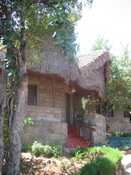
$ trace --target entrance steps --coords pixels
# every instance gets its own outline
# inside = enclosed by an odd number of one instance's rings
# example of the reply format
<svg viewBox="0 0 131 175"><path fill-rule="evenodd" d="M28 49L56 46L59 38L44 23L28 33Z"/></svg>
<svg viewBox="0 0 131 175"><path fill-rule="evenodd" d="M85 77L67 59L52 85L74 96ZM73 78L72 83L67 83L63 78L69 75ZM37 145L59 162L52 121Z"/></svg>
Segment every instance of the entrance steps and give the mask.
<svg viewBox="0 0 131 175"><path fill-rule="evenodd" d="M77 127L72 125L69 125L68 128L68 136L67 143L67 147L72 149L75 148L79 147L84 148L89 147L91 143L89 143L91 142L87 140L82 137L80 137L79 132Z"/></svg>

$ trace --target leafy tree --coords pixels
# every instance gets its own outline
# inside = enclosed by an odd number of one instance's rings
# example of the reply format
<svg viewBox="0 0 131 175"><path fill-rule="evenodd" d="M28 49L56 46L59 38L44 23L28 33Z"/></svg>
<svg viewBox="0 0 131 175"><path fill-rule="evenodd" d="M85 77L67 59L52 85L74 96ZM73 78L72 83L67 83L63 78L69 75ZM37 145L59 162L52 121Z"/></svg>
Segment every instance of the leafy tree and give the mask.
<svg viewBox="0 0 131 175"><path fill-rule="evenodd" d="M71 14L73 9L81 7L81 2L76 0L43 0L39 1L35 0L0 0L0 38L6 48L6 57L3 68L3 73L2 75L4 80L3 87L3 95L0 99L0 149L1 153L0 160L0 165L2 165L3 142L2 138L3 134L2 131L3 117L6 117L6 125L8 132L8 145L7 150L5 150L7 156L5 157L6 175L16 175L20 174L20 166L21 140L21 133L23 118L22 114L24 110L25 101L27 90L27 83L26 60L26 56L25 52L27 43L27 38L30 37L30 39L33 35L39 37L39 34L50 32L56 32L55 36L58 43L65 51L65 53L72 58L74 57L76 51L75 48L76 45L74 41L75 37L74 32L74 27ZM68 37L68 34L72 34L72 38ZM88 0L89 4L93 0ZM63 37L63 40L58 38ZM0 173L2 171L0 166Z"/></svg>
<svg viewBox="0 0 131 175"><path fill-rule="evenodd" d="M131 60L130 55L128 49L128 47L127 47L125 48L124 48L121 55L117 57L113 57L111 62L110 75L109 80L108 80L106 89L107 101L113 105L113 109L117 111L124 111L129 106L131 106L131 100L130 102L131 96L131 76L130 78L131 72Z"/></svg>
<svg viewBox="0 0 131 175"><path fill-rule="evenodd" d="M41 60L41 53L43 50L42 46L43 42L43 40L49 35L50 37L51 35L54 40L56 45L64 50L65 56L66 54L70 61L74 61L75 56L77 51L76 37L74 31L75 22L80 18L80 10L78 9L77 11L73 8L68 11L64 12L64 9L58 9L57 6L53 7L47 8L43 10L43 5L39 5L33 4L33 5L28 12L26 16L26 23L27 27L26 32L26 37L28 41L27 43L28 51L28 59L29 57L28 61L30 67L32 64L39 63ZM39 10L39 14L38 16L38 12Z"/></svg>
<svg viewBox="0 0 131 175"><path fill-rule="evenodd" d="M108 51L112 48L111 47L108 40L105 40L103 37L99 36L96 40L92 48L92 50L103 50Z"/></svg>
<svg viewBox="0 0 131 175"><path fill-rule="evenodd" d="M26 26L27 24L26 36L28 39L28 47L31 48L37 47L39 49L41 48L41 44L44 38L48 35L52 36L55 39L57 46L61 47L69 58L72 59L74 58L77 50L76 39L74 31L74 27L75 23L79 18L80 16L80 12L73 9L73 7L72 7L65 11L65 7L61 4L59 5L55 5L52 7L46 7L42 4L33 4L28 12L26 16Z"/></svg>

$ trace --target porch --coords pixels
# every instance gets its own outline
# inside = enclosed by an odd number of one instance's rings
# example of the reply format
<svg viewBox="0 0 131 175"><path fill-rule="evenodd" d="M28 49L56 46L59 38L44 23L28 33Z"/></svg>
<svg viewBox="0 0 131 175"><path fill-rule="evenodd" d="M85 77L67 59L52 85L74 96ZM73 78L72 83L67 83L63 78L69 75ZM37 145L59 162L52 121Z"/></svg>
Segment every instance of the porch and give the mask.
<svg viewBox="0 0 131 175"><path fill-rule="evenodd" d="M92 132L96 130L95 129L88 126L88 124L82 123L80 121L74 124L67 123L64 118L62 109L58 108L47 107L37 106L31 106L27 105L27 117L31 116L33 121L33 125L24 127L23 142L26 143L32 143L36 140L45 144L58 144L58 143L66 146L69 148L84 147L82 148L87 147L93 144L92 136Z"/></svg>
<svg viewBox="0 0 131 175"><path fill-rule="evenodd" d="M88 102L87 105L83 106L83 97L88 99L89 95L83 95L77 91L77 92L72 93L70 94L66 94L66 121L68 129L67 147L71 148L82 147L82 148L90 146L94 144L105 143L106 135L106 122L105 117L95 112L100 109L98 109L98 105L96 104L92 107L91 105L89 110L89 106Z"/></svg>

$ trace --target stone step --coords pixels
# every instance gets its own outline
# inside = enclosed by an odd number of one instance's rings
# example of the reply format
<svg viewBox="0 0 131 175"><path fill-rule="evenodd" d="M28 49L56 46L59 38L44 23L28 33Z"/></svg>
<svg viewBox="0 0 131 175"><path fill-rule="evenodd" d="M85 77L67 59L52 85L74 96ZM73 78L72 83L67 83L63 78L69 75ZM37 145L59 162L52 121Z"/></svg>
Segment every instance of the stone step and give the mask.
<svg viewBox="0 0 131 175"><path fill-rule="evenodd" d="M67 147L71 148L75 148L79 147L84 148L88 147L90 144L90 142L85 140L86 139L84 139L80 137L68 137L67 146Z"/></svg>
<svg viewBox="0 0 131 175"><path fill-rule="evenodd" d="M73 148L71 149L79 147L84 148L88 147L90 144L90 142L86 140L82 137L80 137L78 131L76 127L72 125L69 125L68 128L68 134L67 147L69 148Z"/></svg>

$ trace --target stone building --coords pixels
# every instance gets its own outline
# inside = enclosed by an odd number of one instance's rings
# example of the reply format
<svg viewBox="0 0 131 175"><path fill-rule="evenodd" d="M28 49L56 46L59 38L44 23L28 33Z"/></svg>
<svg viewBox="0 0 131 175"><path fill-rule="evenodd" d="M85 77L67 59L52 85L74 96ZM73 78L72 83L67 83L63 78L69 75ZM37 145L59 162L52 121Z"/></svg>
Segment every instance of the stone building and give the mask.
<svg viewBox="0 0 131 175"><path fill-rule="evenodd" d="M83 56L74 63L71 63L60 48L56 47L52 39L48 38L43 43L43 52L40 64L34 65L28 69L28 95L26 101L26 118L31 117L33 121L33 125L25 126L23 132L23 143L31 143L36 140L44 143L51 144L58 144L67 145L71 147L80 146L88 146L91 142L95 143L104 142L106 131L105 117L103 120L103 116L95 114L89 114L92 115L92 119L86 115L83 109L82 104L82 97L87 98L91 97L100 101L104 96L105 85L106 79L107 64L110 58L109 53L107 52L96 52L90 55Z"/></svg>

